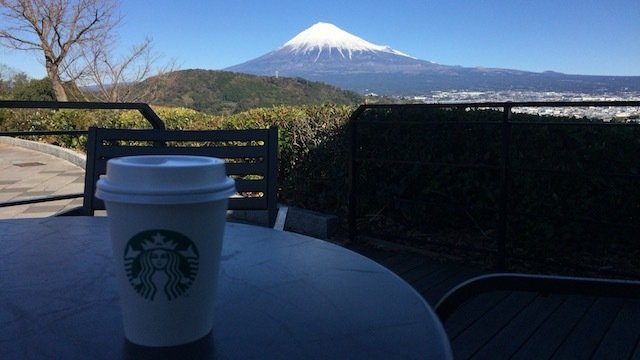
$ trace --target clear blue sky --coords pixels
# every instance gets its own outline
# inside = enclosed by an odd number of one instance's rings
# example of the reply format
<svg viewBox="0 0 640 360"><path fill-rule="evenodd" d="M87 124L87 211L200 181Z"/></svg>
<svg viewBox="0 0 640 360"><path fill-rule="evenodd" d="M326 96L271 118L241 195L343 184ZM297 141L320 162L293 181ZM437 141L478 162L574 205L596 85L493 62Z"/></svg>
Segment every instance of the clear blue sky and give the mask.
<svg viewBox="0 0 640 360"><path fill-rule="evenodd" d="M496 67L540 72L550 70L571 74L606 75L640 75L640 0L366 0L323 0L315 1L293 0L237 0L223 1L201 0L121 0L122 23L117 32L124 49L150 36L162 60L175 59L179 68L220 69L250 60L277 48L294 36L317 22L329 22L374 44L389 46L417 58L448 65ZM46 74L34 55L1 48L0 62L25 72L34 77L42 77Z"/></svg>

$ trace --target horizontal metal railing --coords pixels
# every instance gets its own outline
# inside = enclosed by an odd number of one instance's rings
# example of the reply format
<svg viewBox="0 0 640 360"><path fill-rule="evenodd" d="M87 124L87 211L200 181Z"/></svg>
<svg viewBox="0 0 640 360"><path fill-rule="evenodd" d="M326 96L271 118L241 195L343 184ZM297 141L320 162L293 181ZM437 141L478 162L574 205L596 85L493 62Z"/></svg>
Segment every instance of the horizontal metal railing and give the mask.
<svg viewBox="0 0 640 360"><path fill-rule="evenodd" d="M67 102L45 101L2 100L0 100L0 108L27 109L74 109L97 110L138 110L145 119L156 129L164 129L165 125L158 115L154 112L148 104L144 103L120 103L98 102Z"/></svg>
<svg viewBox="0 0 640 360"><path fill-rule="evenodd" d="M502 112L502 118L496 121L479 120L454 122L450 125L495 126L500 154L493 165L480 165L484 167L492 167L491 171L499 172L499 197L497 206L498 224L495 237L497 245L494 251L495 255L494 264L497 269L502 270L506 269L508 236L507 232L511 214L509 208L512 194L511 181L514 172L523 170L514 168L510 162L512 145L512 135L514 126L567 126L640 127L637 121L630 123L608 122L598 122L581 119L575 119L569 122L557 122L540 120L535 122L522 122L512 120L515 108L584 108L607 108L621 107L640 108L640 101L588 101L566 102L536 102L503 102L469 103L408 104L369 104L360 106L350 117L349 128L350 133L349 168L349 197L348 218L349 236L352 241L358 241L359 233L357 221L359 215L357 212L359 200L369 195L360 191L358 180L360 171L373 164L381 166L384 161L399 161L420 166L420 159L408 159L394 160L361 157L362 145L358 143L361 127L373 124L391 126L406 125L443 124L439 121L412 119L405 123L403 117L403 112L411 111L413 115L421 110L438 109L490 109ZM379 118L372 116L370 120L365 114L376 111L380 113ZM369 144L367 146L388 146L391 144ZM472 163L464 166L477 166ZM538 172L546 169L533 169ZM389 163L383 166L394 166Z"/></svg>
<svg viewBox="0 0 640 360"><path fill-rule="evenodd" d="M148 104L144 103L115 103L93 102L66 102L44 101L1 100L0 100L0 109L52 109L50 110L65 109L98 110L137 110L149 123L155 129L165 129L165 125L161 118L154 112ZM15 137L48 136L49 135L62 135L79 136L88 134L88 130L42 130L20 131L0 131L0 136ZM84 193L72 193L70 194L45 196L32 198L0 202L0 208L14 206L25 205L78 198L82 198Z"/></svg>

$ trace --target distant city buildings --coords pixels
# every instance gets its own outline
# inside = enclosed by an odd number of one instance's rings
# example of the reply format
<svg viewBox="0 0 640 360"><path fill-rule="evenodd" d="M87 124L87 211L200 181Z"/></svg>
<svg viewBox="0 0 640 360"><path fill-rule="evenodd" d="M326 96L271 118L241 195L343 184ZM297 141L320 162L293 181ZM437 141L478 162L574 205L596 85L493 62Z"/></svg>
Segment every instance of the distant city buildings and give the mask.
<svg viewBox="0 0 640 360"><path fill-rule="evenodd" d="M402 100L414 103L461 103L504 102L510 101L515 102L566 102L589 101L640 101L640 92L628 92L612 94L602 94L598 95L582 93L564 92L516 91L435 91L428 94L417 96L400 98ZM630 122L640 122L640 107L519 107L511 109L515 113L523 113L553 116L563 116L579 118L600 119L607 121Z"/></svg>

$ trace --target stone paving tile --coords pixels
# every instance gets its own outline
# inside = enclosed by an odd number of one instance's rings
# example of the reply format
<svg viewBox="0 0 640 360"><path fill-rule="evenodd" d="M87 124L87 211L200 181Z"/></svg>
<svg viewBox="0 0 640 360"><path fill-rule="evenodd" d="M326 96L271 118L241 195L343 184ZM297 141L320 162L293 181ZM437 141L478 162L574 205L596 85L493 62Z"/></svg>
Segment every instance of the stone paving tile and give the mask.
<svg viewBox="0 0 640 360"><path fill-rule="evenodd" d="M80 206L82 206L83 202L83 199L81 198L75 198L77 199L72 199L70 203L69 202L69 206L75 207Z"/></svg>
<svg viewBox="0 0 640 360"><path fill-rule="evenodd" d="M84 179L84 173L67 172L63 172L56 175L59 177L68 177L73 179L77 178L81 178Z"/></svg>
<svg viewBox="0 0 640 360"><path fill-rule="evenodd" d="M7 201L12 201L20 199L21 195L22 197L23 192L0 192L0 202Z"/></svg>
<svg viewBox="0 0 640 360"><path fill-rule="evenodd" d="M47 181L40 183L33 187L34 189L38 189L42 191L46 191L51 189L55 190L64 187L69 184L73 183L74 178L66 177L54 177L56 178L47 179ZM77 187L77 183L75 186Z"/></svg>
<svg viewBox="0 0 640 360"><path fill-rule="evenodd" d="M51 216L54 214L48 213L35 213L21 212L23 213L18 213L10 216L10 218L20 219L21 218L41 218Z"/></svg>
<svg viewBox="0 0 640 360"><path fill-rule="evenodd" d="M48 196L53 194L55 192L53 191L28 191L23 195L30 197L35 197Z"/></svg>
<svg viewBox="0 0 640 360"><path fill-rule="evenodd" d="M66 205L67 204L63 205L33 205L26 209L23 213L45 213L50 214L48 215L54 214L64 209Z"/></svg>
<svg viewBox="0 0 640 360"><path fill-rule="evenodd" d="M55 190L52 194L53 195L63 195L74 194L83 193L84 189L84 185L82 183L82 187L78 187L77 184L70 184L59 188Z"/></svg>
<svg viewBox="0 0 640 360"><path fill-rule="evenodd" d="M49 170L44 170L40 171L40 173L45 174L60 174L66 172L65 169L53 169Z"/></svg>
<svg viewBox="0 0 640 360"><path fill-rule="evenodd" d="M27 205L22 205L18 206L15 206L0 208L0 219L15 218L20 216L29 206Z"/></svg>
<svg viewBox="0 0 640 360"><path fill-rule="evenodd" d="M82 193L84 188L84 170L69 162L50 155L35 151L5 144L0 144L0 202L25 199L53 194L60 195ZM52 215L64 209L76 207L82 204L82 199L70 199L58 201L0 208L0 218L44 217Z"/></svg>
<svg viewBox="0 0 640 360"><path fill-rule="evenodd" d="M28 191L32 189L32 187L8 187L6 188L0 189L0 193L8 194L13 193L23 193Z"/></svg>

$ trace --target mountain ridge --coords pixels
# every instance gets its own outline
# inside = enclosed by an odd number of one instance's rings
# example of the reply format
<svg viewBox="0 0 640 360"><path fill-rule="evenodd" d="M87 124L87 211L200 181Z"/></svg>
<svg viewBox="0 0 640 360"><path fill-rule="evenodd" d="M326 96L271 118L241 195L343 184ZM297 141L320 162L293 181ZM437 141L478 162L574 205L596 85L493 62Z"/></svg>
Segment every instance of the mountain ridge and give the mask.
<svg viewBox="0 0 640 360"><path fill-rule="evenodd" d="M362 94L372 92L387 95L411 96L432 91L473 90L483 91L500 90L567 91L597 92L606 91L640 91L640 76L611 76L569 75L547 70L541 73L521 70L484 67L465 67L454 65L444 65L429 61L417 59L385 45L376 45L349 33L332 24L317 23L293 37L282 46L259 57L224 69L230 71L265 76L277 76L299 77L312 81L322 82Z"/></svg>
<svg viewBox="0 0 640 360"><path fill-rule="evenodd" d="M187 107L196 110L214 114L229 114L246 110L257 107L267 107L275 105L298 105L330 103L343 104L357 104L362 100L358 94L332 86L299 78L269 77L241 74L217 70L187 69L173 72L150 78L136 85L143 91L153 94L153 99L148 99L149 102L161 105Z"/></svg>

